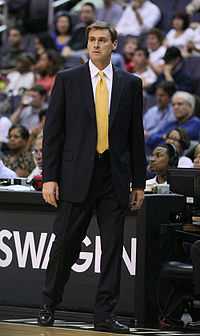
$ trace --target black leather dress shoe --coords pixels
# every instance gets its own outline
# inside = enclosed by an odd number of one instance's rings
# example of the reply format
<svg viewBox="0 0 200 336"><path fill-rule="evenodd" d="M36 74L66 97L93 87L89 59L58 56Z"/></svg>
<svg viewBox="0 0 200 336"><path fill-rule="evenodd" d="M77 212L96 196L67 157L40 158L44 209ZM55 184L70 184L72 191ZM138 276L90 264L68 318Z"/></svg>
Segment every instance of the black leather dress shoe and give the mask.
<svg viewBox="0 0 200 336"><path fill-rule="evenodd" d="M94 327L95 331L100 331L105 332L126 334L130 333L129 327L125 325L120 323L114 319L112 317L111 319L107 319L101 322L96 322L94 323Z"/></svg>
<svg viewBox="0 0 200 336"><path fill-rule="evenodd" d="M47 305L43 305L40 311L39 310L38 320L38 324L41 326L52 326L54 322L54 309L51 307Z"/></svg>
<svg viewBox="0 0 200 336"><path fill-rule="evenodd" d="M188 333L188 331L193 332L191 331L196 332L200 332L200 321L195 321L197 322L190 322L186 325L185 329ZM198 334L199 336L199 333Z"/></svg>

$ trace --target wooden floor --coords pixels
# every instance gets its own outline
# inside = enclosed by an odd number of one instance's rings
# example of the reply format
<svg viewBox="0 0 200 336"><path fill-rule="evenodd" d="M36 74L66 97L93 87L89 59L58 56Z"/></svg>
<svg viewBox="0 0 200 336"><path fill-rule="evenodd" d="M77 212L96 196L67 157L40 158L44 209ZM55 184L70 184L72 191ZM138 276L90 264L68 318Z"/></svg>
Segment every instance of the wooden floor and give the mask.
<svg viewBox="0 0 200 336"><path fill-rule="evenodd" d="M0 336L113 336L118 334L98 332L92 330L76 329L72 329L64 327L65 328L51 327L40 327L36 325L29 325L25 324L15 323L0 322ZM131 334L127 334L127 336L167 336L200 336L200 332L198 333L193 333L187 332L189 333L178 331L164 331L149 329L132 329Z"/></svg>
<svg viewBox="0 0 200 336"><path fill-rule="evenodd" d="M100 336L104 335L108 336L113 334L109 333L105 333L92 331L85 330L87 331L81 330L63 329L54 327L52 328L47 328L35 326L26 325L9 323L0 323L0 336Z"/></svg>

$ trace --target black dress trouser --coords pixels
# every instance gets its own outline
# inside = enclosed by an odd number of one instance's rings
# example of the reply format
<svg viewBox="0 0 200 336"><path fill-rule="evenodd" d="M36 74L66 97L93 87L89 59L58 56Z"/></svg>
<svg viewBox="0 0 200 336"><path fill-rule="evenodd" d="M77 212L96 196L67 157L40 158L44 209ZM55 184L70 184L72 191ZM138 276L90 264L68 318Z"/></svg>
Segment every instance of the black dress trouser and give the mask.
<svg viewBox="0 0 200 336"><path fill-rule="evenodd" d="M109 151L101 158L96 157L93 177L87 199L82 203L60 202L56 219L54 225L54 232L56 237L51 250L50 257L46 273L45 285L43 292L43 302L48 305L55 306L61 302L65 285L70 276L71 268L78 258L81 250L81 244L86 235L87 231L93 212L96 207L97 222L100 230L102 254L101 259L101 271L94 310L95 316L95 321L99 322L111 316L113 313L119 298L120 288L121 266L123 244L123 240L125 213L125 209L121 206L112 186Z"/></svg>

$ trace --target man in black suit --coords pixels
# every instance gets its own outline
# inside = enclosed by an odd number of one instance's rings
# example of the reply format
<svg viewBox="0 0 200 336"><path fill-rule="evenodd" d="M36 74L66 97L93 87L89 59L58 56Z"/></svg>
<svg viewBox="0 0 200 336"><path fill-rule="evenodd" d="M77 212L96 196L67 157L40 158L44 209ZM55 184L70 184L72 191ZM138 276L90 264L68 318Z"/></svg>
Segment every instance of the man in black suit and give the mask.
<svg viewBox="0 0 200 336"><path fill-rule="evenodd" d="M120 333L129 333L129 328L116 321L114 317L114 310L119 299L121 265L123 241L124 220L129 201L130 181L133 189L130 202L131 209L137 209L141 207L144 196L145 164L144 145L142 119L142 85L140 79L132 75L116 69L112 66L110 61L112 51L116 49L117 43L117 33L107 23L94 23L88 27L88 42L89 62L76 68L60 72L57 76L52 94L44 131L44 170L43 198L46 202L58 208L58 212L54 227L56 238L53 244L48 265L43 293L44 304L39 314L38 321L40 325L52 325L54 321L54 312L56 305L61 302L65 285L69 278L71 267L78 258L81 248L81 243L85 236L94 209L95 207L101 238L102 255L101 260L101 274L96 299L94 315L95 330Z"/></svg>

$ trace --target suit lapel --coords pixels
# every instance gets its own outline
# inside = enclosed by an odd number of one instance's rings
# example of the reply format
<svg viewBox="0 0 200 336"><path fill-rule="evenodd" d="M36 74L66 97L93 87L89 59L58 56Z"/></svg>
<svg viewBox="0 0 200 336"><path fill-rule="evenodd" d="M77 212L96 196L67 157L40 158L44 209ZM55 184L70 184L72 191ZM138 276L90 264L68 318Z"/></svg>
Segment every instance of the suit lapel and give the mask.
<svg viewBox="0 0 200 336"><path fill-rule="evenodd" d="M113 81L112 85L111 102L110 108L109 125L110 130L111 128L117 112L121 94L123 86L123 82L121 76L120 71L113 67Z"/></svg>
<svg viewBox="0 0 200 336"><path fill-rule="evenodd" d="M95 109L95 104L94 100L92 84L91 79L89 67L88 61L84 66L84 74L82 78L81 76L81 89L84 94L84 99L89 112L92 118L96 118ZM77 84L78 86L78 83Z"/></svg>
<svg viewBox="0 0 200 336"><path fill-rule="evenodd" d="M84 99L91 117L96 119L95 104L91 79L89 67L89 63L87 62L84 66L83 68L84 72L80 79L80 84L82 92L84 92ZM114 67L113 68L113 81L112 85L111 102L110 106L109 125L109 129L111 129L114 120L117 112L121 94L123 87L123 82L121 76L120 71Z"/></svg>

